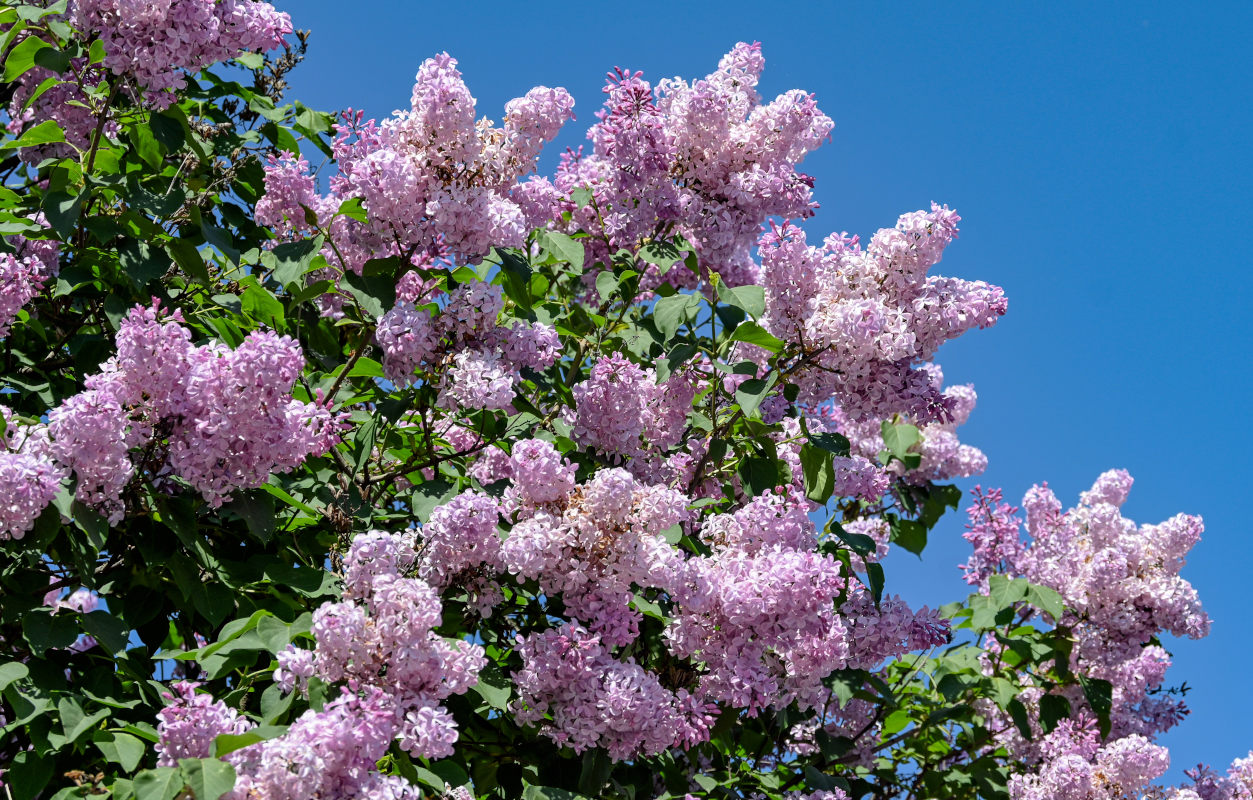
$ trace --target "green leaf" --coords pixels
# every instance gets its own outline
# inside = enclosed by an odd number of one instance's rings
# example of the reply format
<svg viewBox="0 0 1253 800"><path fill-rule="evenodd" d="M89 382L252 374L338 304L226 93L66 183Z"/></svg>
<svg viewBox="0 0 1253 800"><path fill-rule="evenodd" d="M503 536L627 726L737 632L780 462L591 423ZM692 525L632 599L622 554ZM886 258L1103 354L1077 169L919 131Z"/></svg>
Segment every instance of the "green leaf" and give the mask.
<svg viewBox="0 0 1253 800"><path fill-rule="evenodd" d="M728 287L724 284L718 283L718 290L719 301L741 309L755 320L760 318L765 312L764 288L757 285L749 285L734 287Z"/></svg>
<svg viewBox="0 0 1253 800"><path fill-rule="evenodd" d="M247 69L256 70L261 69L265 63L265 59L263 55L258 53L243 53L236 56L234 60Z"/></svg>
<svg viewBox="0 0 1253 800"><path fill-rule="evenodd" d="M360 276L347 271L342 277L346 289L357 301L365 312L373 318L380 318L395 305L396 279L381 275Z"/></svg>
<svg viewBox="0 0 1253 800"><path fill-rule="evenodd" d="M1029 583L1025 595L1026 601L1050 616L1055 622L1061 619L1064 609L1064 600L1057 591L1049 587Z"/></svg>
<svg viewBox="0 0 1253 800"><path fill-rule="evenodd" d="M525 310L529 310L532 306L531 285L533 270L524 256L507 249L498 248L493 251L500 265L501 277L507 296Z"/></svg>
<svg viewBox="0 0 1253 800"><path fill-rule="evenodd" d="M735 390L735 397L746 417L750 418L759 417L758 413L761 402L768 396L777 379L777 373L772 373L765 379L752 378L741 383Z"/></svg>
<svg viewBox="0 0 1253 800"><path fill-rule="evenodd" d="M83 629L94 638L107 653L114 655L124 652L127 648L128 640L125 627L121 621L108 612L101 609L96 609L83 616Z"/></svg>
<svg viewBox="0 0 1253 800"><path fill-rule="evenodd" d="M4 68L4 82L12 82L35 66L37 53L41 50L52 47L47 42L37 36L29 36L13 47L5 61Z"/></svg>
<svg viewBox="0 0 1253 800"><path fill-rule="evenodd" d="M1008 706L1008 710L1012 719L1022 736L1029 740L1032 738L1032 731L1027 710L1024 704L1016 697L1009 701Z"/></svg>
<svg viewBox="0 0 1253 800"><path fill-rule="evenodd" d="M284 287L299 282L302 277L313 268L311 264L322 248L324 241L322 235L311 239L281 244L274 248L273 253L277 262L272 276Z"/></svg>
<svg viewBox="0 0 1253 800"><path fill-rule="evenodd" d="M773 353L781 353L786 344L753 321L746 321L736 326L728 341L740 341L755 345Z"/></svg>
<svg viewBox="0 0 1253 800"><path fill-rule="evenodd" d="M809 444L827 451L837 456L847 457L850 452L850 443L848 439L839 433L831 432L824 432L810 435L808 440Z"/></svg>
<svg viewBox="0 0 1253 800"><path fill-rule="evenodd" d="M779 484L781 476L779 472L777 459L759 456L746 456L739 462L738 473L742 481L752 496L757 496L769 491Z"/></svg>
<svg viewBox="0 0 1253 800"><path fill-rule="evenodd" d="M186 785L193 793L195 800L216 800L235 786L236 776L233 768L228 762L213 758L203 758L201 759L180 759L180 766Z"/></svg>
<svg viewBox="0 0 1253 800"><path fill-rule="evenodd" d="M491 707L500 710L506 710L511 694L511 684L494 662L489 661L479 672L479 681L472 689Z"/></svg>
<svg viewBox="0 0 1253 800"><path fill-rule="evenodd" d="M1060 720L1071 717L1071 709L1069 701L1063 695L1051 694L1046 694L1040 698L1040 723L1045 734L1052 733Z"/></svg>
<svg viewBox="0 0 1253 800"><path fill-rule="evenodd" d="M34 63L58 74L62 74L69 68L71 61L70 57L62 51L53 47L37 49L33 56Z"/></svg>
<svg viewBox="0 0 1253 800"><path fill-rule="evenodd" d="M242 311L256 321L274 328L281 329L285 327L286 323L283 305L270 291L256 283L254 277L249 276L250 280L242 296Z"/></svg>
<svg viewBox="0 0 1253 800"><path fill-rule="evenodd" d="M683 258L684 252L677 247L674 243L666 241L648 243L639 250L639 257L657 266L659 275L664 275L676 263Z"/></svg>
<svg viewBox="0 0 1253 800"><path fill-rule="evenodd" d="M185 783L179 769L172 767L160 767L140 772L136 777L133 784L136 800L172 800L183 790Z"/></svg>
<svg viewBox="0 0 1253 800"><path fill-rule="evenodd" d="M274 534L276 525L274 499L269 495L259 495L253 492L239 492L226 508L242 518L251 533L264 543L268 543Z"/></svg>
<svg viewBox="0 0 1253 800"><path fill-rule="evenodd" d="M585 262L585 249L582 243L565 234L553 231L544 230L538 233L537 240L543 249L560 260L569 263L574 270L581 271Z"/></svg>
<svg viewBox="0 0 1253 800"><path fill-rule="evenodd" d="M816 502L824 505L832 496L834 489L834 480L833 457L831 453L806 443L801 446L800 457L807 497Z"/></svg>
<svg viewBox="0 0 1253 800"><path fill-rule="evenodd" d="M25 614L22 618L23 633L26 640L31 646L33 654L40 657L49 649L66 648L77 640L78 630L76 622L71 614L53 614L49 609L37 608Z"/></svg>
<svg viewBox="0 0 1253 800"><path fill-rule="evenodd" d="M126 733L114 732L103 732L97 736L95 744L109 762L121 765L123 772L130 773L134 771L142 759L147 749L145 743L139 739Z"/></svg>
<svg viewBox="0 0 1253 800"><path fill-rule="evenodd" d="M896 518L889 519L891 531L890 541L917 555L921 555L927 544L927 528L922 523L912 520L907 520Z"/></svg>
<svg viewBox="0 0 1253 800"><path fill-rule="evenodd" d="M592 200L594 196L593 190L589 187L578 187L571 191L571 200L578 208L582 208L588 205Z"/></svg>
<svg viewBox="0 0 1253 800"><path fill-rule="evenodd" d="M881 428L886 454L890 457L894 457L903 462L909 469L917 466L921 457L916 453L911 453L910 449L921 442L921 435L917 427L909 424L903 423L894 424L889 421L883 421ZM885 462L889 460L881 452L880 459Z"/></svg>
<svg viewBox="0 0 1253 800"><path fill-rule="evenodd" d="M47 120L25 130L16 140L0 145L0 149L11 149L36 146L53 143L65 143L64 133L58 124L53 120Z"/></svg>
<svg viewBox="0 0 1253 800"><path fill-rule="evenodd" d="M0 692L16 681L23 679L29 675L29 669L26 665L19 662L8 662L0 666Z"/></svg>
<svg viewBox="0 0 1253 800"><path fill-rule="evenodd" d="M877 604L881 601L882 595L885 585L885 577L882 565L876 562L866 562L867 576L867 580L875 603Z"/></svg>
<svg viewBox="0 0 1253 800"><path fill-rule="evenodd" d="M368 222L368 215L360 198L352 197L341 203L336 214L350 218L362 223ZM298 108L301 105L297 103Z"/></svg>
<svg viewBox="0 0 1253 800"><path fill-rule="evenodd" d="M11 762L5 765L5 788L12 800L33 800L40 795L42 791L52 777L55 764L51 758L41 758L33 752L18 752Z"/></svg>
<svg viewBox="0 0 1253 800"><path fill-rule="evenodd" d="M697 295L681 293L657 300L653 310L653 319L658 330L667 341L673 338L682 324L694 318L700 307L700 299Z"/></svg>
<svg viewBox="0 0 1253 800"><path fill-rule="evenodd" d="M1078 678L1085 696L1093 712L1097 715L1100 732L1103 738L1108 736L1110 728L1110 715L1112 708L1112 684L1108 680L1088 677L1081 674Z"/></svg>
<svg viewBox="0 0 1253 800"><path fill-rule="evenodd" d="M596 289L603 303L608 301L618 289L620 284L617 276L612 272L608 270L604 270L597 275L596 280Z"/></svg>
<svg viewBox="0 0 1253 800"><path fill-rule="evenodd" d="M205 286L210 286L211 280L205 262L198 249L192 242L185 239L173 239L166 246L167 253L176 264L186 273Z"/></svg>
<svg viewBox="0 0 1253 800"><path fill-rule="evenodd" d="M220 734L214 738L211 749L211 753L214 757L219 758L253 744L280 736L288 730L287 726L264 725L249 730L242 734Z"/></svg>

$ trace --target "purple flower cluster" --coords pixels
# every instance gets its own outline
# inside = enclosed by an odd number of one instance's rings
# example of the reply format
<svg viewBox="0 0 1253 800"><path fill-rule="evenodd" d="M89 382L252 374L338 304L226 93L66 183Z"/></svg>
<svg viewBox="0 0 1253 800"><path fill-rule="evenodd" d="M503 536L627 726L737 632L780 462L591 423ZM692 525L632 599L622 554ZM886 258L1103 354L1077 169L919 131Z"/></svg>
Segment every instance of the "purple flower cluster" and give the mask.
<svg viewBox="0 0 1253 800"><path fill-rule="evenodd" d="M325 453L338 439L341 420L325 406L291 399L289 393L304 363L296 341L264 331L252 332L235 351L217 343L195 347L177 312L166 318L155 303L152 307L136 307L124 318L117 334L117 355L105 362L101 372L87 378L85 391L72 396L49 412L47 426L16 425L7 440L9 452L0 454L0 480L14 488L0 528L7 535L23 532L55 495L60 482L70 470L77 478L76 498L105 512L113 524L124 514L123 491L141 465L158 481L174 475L192 485L211 505L218 506L236 489L260 485L272 472L289 470L311 455ZM131 451L147 447L149 463L135 464Z"/></svg>
<svg viewBox="0 0 1253 800"><path fill-rule="evenodd" d="M14 253L0 253L0 339L6 337L20 309L32 300L49 280L59 274L59 244L54 240L29 239L23 236L13 237ZM43 223L42 216L37 221Z"/></svg>
<svg viewBox="0 0 1253 800"><path fill-rule="evenodd" d="M832 234L820 248L808 246L804 230L786 224L765 234L760 241L761 279L766 295L765 327L779 339L802 345L815 364L804 372L800 402L816 406L833 398L850 420L881 420L900 413L919 423L950 420L959 399L943 396L933 373L913 367L930 360L941 344L973 328L992 326L1008 307L1000 287L925 274L956 234L957 215L946 208L933 205L932 211L902 215L896 228L879 230L864 251L856 239Z"/></svg>
<svg viewBox="0 0 1253 800"><path fill-rule="evenodd" d="M383 351L384 372L389 381L405 387L415 382L419 369L433 370L437 365L442 367L439 378L439 406L449 409L494 409L510 407L523 368L543 370L555 363L562 346L554 328L539 322L501 325L497 321L504 304L500 287L480 282L462 284L446 296L424 285L407 292L426 305L402 299L380 319L375 338ZM443 310L439 311L439 300L447 300Z"/></svg>
<svg viewBox="0 0 1253 800"><path fill-rule="evenodd" d="M483 257L494 246L521 246L529 229L519 205L509 194L517 180L533 170L540 150L573 115L573 98L562 88L537 87L506 105L502 127L476 118L475 101L464 82L455 59L443 54L424 61L418 72L409 108L378 124L349 111L338 128L334 151L339 170L326 196L317 196L305 162L286 158L273 160L266 168L267 199L258 218L284 237L309 232L304 209L312 210L335 242L322 253L337 272L359 272L368 259L395 256L419 266L425 258L440 257L464 263ZM335 214L343 201L358 198L368 212L368 223Z"/></svg>
<svg viewBox="0 0 1253 800"><path fill-rule="evenodd" d="M70 13L70 22L84 35L97 34L105 47L104 67L115 75L132 77L145 90L145 100L154 107L163 108L174 100L172 91L186 86L186 75L245 53L275 49L283 45L284 37L293 32L289 14L277 11L271 4L257 0L76 0Z"/></svg>
<svg viewBox="0 0 1253 800"><path fill-rule="evenodd" d="M827 138L835 123L819 111L811 95L795 89L763 105L756 88L765 63L759 44L740 43L722 58L716 71L691 84L679 79L663 80L654 88L637 72L618 70L608 75L605 105L587 136L594 146L590 154L567 153L553 178L534 178L514 190L532 228L554 225L568 232L583 230L597 234L585 240L591 259L607 263L609 254L621 247L633 248L668 231L680 233L695 246L705 265L714 265L731 286L755 282L757 271L750 254L761 225L770 217L804 218L813 214L812 179L796 170L796 165ZM576 190L591 190L592 201L583 205L573 200ZM667 274L669 281L695 281L695 275ZM645 285L659 283L654 268L645 279Z"/></svg>
<svg viewBox="0 0 1253 800"><path fill-rule="evenodd" d="M485 660L481 646L441 638L432 631L440 623L441 607L436 591L419 578L404 577L418 561L411 538L378 531L357 535L344 559L344 598L322 606L313 615L314 650L290 648L279 654L275 682L288 690L304 686L310 677L344 685L339 696L319 711L309 709L281 736L252 745L225 756L234 766L238 781L226 800L300 800L311 797L375 798L418 798L422 795L402 779L379 774L376 765L394 741L414 757L437 759L451 754L458 735L452 717L439 703L450 695L463 693L476 682ZM194 683L176 686L179 696L161 715L159 752L163 763L175 763L178 757L207 757L214 736L242 732L252 726L223 704L194 693Z"/></svg>
<svg viewBox="0 0 1253 800"><path fill-rule="evenodd" d="M520 696L510 705L516 719L523 724L542 723L541 729L550 739L577 752L593 747L604 747L614 761L654 755L672 747L688 747L708 739L715 712L711 705L700 703L683 689L673 692L663 686L656 675L629 659L625 661L613 657L598 636L571 622L560 628L517 638L516 648L525 666L512 676Z"/></svg>
<svg viewBox="0 0 1253 800"><path fill-rule="evenodd" d="M1072 742L1049 742L1060 752L1043 764L1037 772L1016 775L1010 778L1009 793L1011 800L1121 800L1142 796L1153 789L1152 783L1169 768L1169 755L1166 748L1153 744L1142 736L1132 735L1112 742L1092 752L1091 740L1083 736ZM1067 732L1066 728L1059 727L1054 733Z"/></svg>
<svg viewBox="0 0 1253 800"><path fill-rule="evenodd" d="M1019 534L1021 521L1016 515L1018 509L1003 502L1003 493L998 487L983 493L981 486L976 485L974 492L975 501L967 510L969 520L963 537L972 544L973 551L967 562L960 565L967 583L987 589L989 577L993 574L1017 574L1023 556L1024 546Z"/></svg>
<svg viewBox="0 0 1253 800"><path fill-rule="evenodd" d="M182 681L171 685L172 692L165 695L169 703L159 714L157 730L159 739L155 747L159 766L176 766L181 758L201 758L209 756L214 738L226 734L242 734L253 727L251 722L220 701L215 701L210 694L197 692L198 683Z"/></svg>
<svg viewBox="0 0 1253 800"><path fill-rule="evenodd" d="M644 455L646 450L659 451L673 447L681 439L692 402L697 393L696 386L688 374L679 371L658 385L655 370L638 366L619 353L613 353L595 362L588 379L574 387L575 410L566 409L566 420L573 428L572 437L581 444L611 455L630 456Z"/></svg>
<svg viewBox="0 0 1253 800"><path fill-rule="evenodd" d="M0 414L3 418L4 431L0 441L4 448L0 450L0 539L20 539L33 525L35 520L56 496L69 472L52 459L46 424L38 423L29 424L20 421L7 408L0 406Z"/></svg>

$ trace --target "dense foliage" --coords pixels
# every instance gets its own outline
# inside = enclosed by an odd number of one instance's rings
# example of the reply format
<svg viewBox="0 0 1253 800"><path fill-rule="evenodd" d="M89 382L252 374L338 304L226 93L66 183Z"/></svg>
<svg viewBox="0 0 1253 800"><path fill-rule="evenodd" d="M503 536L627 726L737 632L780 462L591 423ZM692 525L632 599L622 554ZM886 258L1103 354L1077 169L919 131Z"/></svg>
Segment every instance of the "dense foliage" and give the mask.
<svg viewBox="0 0 1253 800"><path fill-rule="evenodd" d="M1196 516L1139 526L1120 515L1132 481L1124 471L1105 472L1070 510L1042 484L1015 509L994 489L964 500L951 480L981 473L987 459L956 435L976 404L971 386L946 386L933 358L944 341L996 323L1008 304L998 286L929 274L957 234L958 214L942 205L907 214L869 238L808 233L813 181L796 167L834 127L806 92L759 97L760 46L737 44L705 79L648 83L640 73L613 71L585 151L567 152L553 176L534 175L539 152L574 115L567 91L539 86L507 104L499 125L484 119L447 53L421 63L409 108L382 122L315 111L282 96L307 43L285 14L255 0L6 0L0 11L6 117L0 198L0 766L6 797L233 800L333 798L1014 798L1250 798L1253 756L1223 775L1200 769L1188 788L1156 788L1169 756L1153 739L1187 714L1161 637L1204 637L1210 623L1180 569L1203 528ZM892 593L880 562L891 547L921 554L942 515L967 504L970 597L939 609L914 609Z"/></svg>

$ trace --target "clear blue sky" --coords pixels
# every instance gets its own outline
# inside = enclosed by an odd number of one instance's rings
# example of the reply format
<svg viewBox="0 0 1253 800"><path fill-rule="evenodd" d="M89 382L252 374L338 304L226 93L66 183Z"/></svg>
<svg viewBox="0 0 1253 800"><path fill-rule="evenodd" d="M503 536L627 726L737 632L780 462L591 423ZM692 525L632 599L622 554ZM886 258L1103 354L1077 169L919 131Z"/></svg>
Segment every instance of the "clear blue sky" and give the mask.
<svg viewBox="0 0 1253 800"><path fill-rule="evenodd" d="M763 94L804 87L836 122L833 139L804 162L822 207L808 228L868 233L933 200L954 206L964 217L961 236L937 271L1002 284L1010 297L1010 312L999 326L946 346L938 356L949 382L974 382L981 401L962 438L985 449L992 463L982 483L1002 486L1016 500L1033 483L1046 479L1069 506L1104 468L1127 467L1137 480L1125 513L1140 522L1157 522L1181 510L1204 515L1208 530L1185 571L1216 621L1209 639L1174 643L1173 682L1188 681L1193 716L1163 740L1173 749L1172 780L1202 759L1221 769L1253 747L1249 582L1248 463L1253 454L1248 350L1253 343L1253 138L1253 5L1246 3L859 4L839 3L415 3L410 0L276 0L312 36L309 60L292 75L293 96L318 109L355 107L380 117L407 103L414 73L423 58L445 49L458 59L482 114L498 119L504 102L537 84L566 86L576 98L578 116L543 162L550 168L560 147L578 145L600 102L604 73L615 65L643 70L648 78L704 76L737 40L761 40L767 60ZM967 592L954 566L967 552L956 518L935 537L922 565L904 552L888 560L888 586L915 603L942 604Z"/></svg>

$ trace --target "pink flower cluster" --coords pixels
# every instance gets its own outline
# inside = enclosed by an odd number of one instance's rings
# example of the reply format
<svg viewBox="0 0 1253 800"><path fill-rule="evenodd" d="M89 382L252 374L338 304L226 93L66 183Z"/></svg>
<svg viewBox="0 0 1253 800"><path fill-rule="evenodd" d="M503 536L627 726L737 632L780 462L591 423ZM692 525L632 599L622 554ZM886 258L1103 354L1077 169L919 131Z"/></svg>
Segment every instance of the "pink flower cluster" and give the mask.
<svg viewBox="0 0 1253 800"><path fill-rule="evenodd" d="M629 660L617 660L602 643L600 637L571 622L556 629L518 638L515 646L525 665L513 677L519 696L510 706L517 720L523 724L542 723L542 731L555 742L569 747L577 753L592 747L604 747L612 759L619 761L641 756L652 756L673 747L688 747L707 740L716 714L713 706L699 702L683 688L675 692L664 687L655 674Z"/></svg>
<svg viewBox="0 0 1253 800"><path fill-rule="evenodd" d="M763 105L756 88L765 64L759 44L739 43L721 59L716 71L690 85L681 79L663 80L654 88L637 72L618 70L608 75L605 105L587 136L593 145L591 154L567 153L553 178L533 178L515 191L531 227L555 226L567 232L584 231L594 234L585 241L591 260L607 263L609 254L624 246L633 250L653 237L679 232L696 247L703 264L716 268L729 285L755 283L757 272L750 252L761 225L772 216L800 218L813 214L812 179L796 170L797 164L828 137L834 122L819 111L811 95L794 89ZM681 270L667 276L667 281L691 284L696 277ZM591 190L591 202L584 204L574 201L578 190ZM658 283L654 269L645 282Z"/></svg>
<svg viewBox="0 0 1253 800"><path fill-rule="evenodd" d="M83 150L88 148L99 124L98 113L111 113L106 109L93 109L93 102L79 86L97 86L111 74L134 82L141 91L144 104L162 110L175 100L173 91L185 87L187 75L248 52L267 51L283 46L284 37L293 32L290 16L259 0L77 0L69 6L68 20L85 40L97 36L106 50L102 64L89 65L86 58L75 59L66 75L60 76L38 65L18 77L9 109L9 131L16 135L35 123L53 119L64 132L68 144ZM21 150L22 159L33 162L48 156L70 155L70 146L55 144ZM113 119L104 123L103 134L114 137L120 129ZM37 88L50 77L61 81L36 96Z"/></svg>
<svg viewBox="0 0 1253 800"><path fill-rule="evenodd" d="M451 694L461 694L474 684L485 661L482 648L462 641L445 640L432 631L440 622L441 608L437 592L422 579L403 577L415 564L416 557L411 540L402 535L374 532L357 536L345 558L344 601L325 604L314 613L313 632L317 644L312 652L291 649L281 660L280 682L290 684L311 674L329 682L345 681L357 690L375 689L380 692L379 708L392 711L393 736L415 757L438 758L451 754L457 734L452 718L438 703Z"/></svg>
<svg viewBox="0 0 1253 800"><path fill-rule="evenodd" d="M972 544L973 551L967 562L958 566L963 569L966 582L987 589L989 577L994 574L1017 574L1023 556L1024 546L1019 534L1021 521L1016 515L1018 508L1004 503L1002 490L994 488L985 493L977 484L974 490L975 501L967 510L969 520L963 537Z"/></svg>
<svg viewBox="0 0 1253 800"><path fill-rule="evenodd" d="M1200 766L1185 773L1193 780L1193 787L1175 789L1166 796L1166 800L1251 800L1253 796L1253 751L1247 757L1235 759L1225 775L1221 776L1208 767Z"/></svg>
<svg viewBox="0 0 1253 800"><path fill-rule="evenodd" d="M566 490L570 474L561 469L554 450L545 457L536 457L536 449L551 450L551 444L539 443L513 456L514 495L521 509L507 539L500 546L501 559L508 572L524 580L535 579L546 594L561 595L568 615L590 627L608 645L626 645L638 636L639 613L631 609L632 585L665 587L682 561L682 554L668 544L660 533L689 518L687 497L665 486L639 484L627 471L619 468L603 469L586 482Z"/></svg>
<svg viewBox="0 0 1253 800"><path fill-rule="evenodd" d="M7 408L0 406L5 428L0 440L4 447L0 452L0 540L22 538L33 526L36 519L58 494L62 481L68 477L68 471L52 459L46 424L38 423L23 423Z"/></svg>
<svg viewBox="0 0 1253 800"><path fill-rule="evenodd" d="M379 320L376 339L383 351L384 372L389 381L404 387L416 382L419 369L434 370L437 365L443 367L439 377L439 406L450 410L507 408L512 404L515 386L522 381L521 369L543 370L555 363L562 347L556 331L550 324L520 322L509 326L497 324L504 302L501 287L483 282L463 283L446 296L423 286L409 293L427 304L418 306L413 300L402 299ZM445 301L442 313L438 309L441 300Z"/></svg>
<svg viewBox="0 0 1253 800"><path fill-rule="evenodd" d="M992 326L1008 307L1000 287L925 274L956 235L958 216L947 208L934 205L931 211L902 215L895 228L879 230L864 251L855 236L830 235L821 247L808 246L804 230L786 224L767 233L761 239L762 282L766 298L765 327L778 338L801 346L814 365L804 369L799 402L815 406L833 398L850 420L882 420L899 413L919 423L950 420L959 401L973 405L973 398L944 397L933 374L913 367L931 359L940 345L974 328Z"/></svg>
<svg viewBox="0 0 1253 800"><path fill-rule="evenodd" d="M264 331L252 332L235 351L217 342L195 347L178 313L165 317L155 305L135 308L124 318L117 335L117 355L105 362L101 372L86 379L86 389L49 411L47 426L16 425L0 464L0 480L14 488L0 528L6 535L21 534L55 495L59 483L71 469L77 479L76 498L103 510L114 524L124 513L123 491L138 469L144 469L159 481L172 474L193 485L211 505L218 506L236 489L260 485L272 472L289 470L311 455L325 453L338 439L341 420L325 406L291 399L289 393L304 363L296 341ZM148 461L137 465L131 451L148 447Z"/></svg>
<svg viewBox="0 0 1253 800"><path fill-rule="evenodd" d="M475 101L464 82L455 59L445 54L425 60L418 71L410 107L379 124L349 112L338 129L334 150L339 172L331 181L329 196L317 197L305 163L288 158L274 161L266 167L267 199L260 218L284 237L308 231L304 208L312 210L329 231L335 247L328 246L323 253L337 271L360 272L367 259L394 256L418 265L426 257L444 257L464 263L483 257L494 246L521 246L529 229L520 208L510 196L510 187L534 168L540 150L572 116L573 98L562 88L537 87L507 104L502 127L476 118ZM368 223L335 214L342 201L359 198L368 213Z"/></svg>
<svg viewBox="0 0 1253 800"><path fill-rule="evenodd" d="M26 129L47 120L55 121L64 133L67 144L54 143L35 147L24 147L19 150L20 158L29 163L36 163L44 158L70 156L74 147L84 151L89 148L99 122L88 97L80 90L75 82L62 80L61 76L49 69L36 65L13 81L13 95L7 110L9 115L8 131L15 136L22 134ZM71 61L71 69L81 77L84 85L96 86L106 78L106 72L99 66L89 66L86 57L80 57ZM101 131L105 136L115 137L120 129L115 120L108 120ZM50 78L61 80L38 94L39 87Z"/></svg>
<svg viewBox="0 0 1253 800"><path fill-rule="evenodd" d="M573 428L572 437L580 444L615 456L641 456L646 450L663 451L678 445L698 388L692 376L678 371L658 385L654 369L640 367L619 353L613 353L598 360L592 368L588 379L574 387L575 409L565 409L566 420Z"/></svg>
<svg viewBox="0 0 1253 800"><path fill-rule="evenodd" d="M1073 736L1070 726L1058 726L1045 743L1054 754L1035 772L1012 776L1009 785L1010 800L1124 800L1142 796L1153 789L1152 783L1169 768L1169 754L1166 748L1153 744L1143 736L1134 735L1119 739L1098 748L1094 736Z"/></svg>
<svg viewBox="0 0 1253 800"><path fill-rule="evenodd" d="M349 800L419 800L423 795L403 778L380 775L376 766L393 739L392 713L379 689L361 695L345 692L318 711L308 710L282 735L232 752L224 757L237 773L234 788L222 796L224 800L304 800L310 797L334 797ZM219 735L245 733L255 726L212 696L195 692L196 683L175 683L171 702L160 714L157 749L160 765L175 766L180 758L209 758L213 741Z"/></svg>
<svg viewBox="0 0 1253 800"><path fill-rule="evenodd" d="M285 36L293 32L289 14L277 11L270 3L254 0L76 0L70 13L70 22L85 36L98 35L105 48L104 67L115 75L132 77L145 91L145 100L154 107L163 108L174 100L172 91L186 86L186 75L245 53L275 49L283 45Z"/></svg>
<svg viewBox="0 0 1253 800"><path fill-rule="evenodd" d="M506 462L492 465L491 479L509 478L503 502L469 491L435 510L422 530L418 571L435 586L471 592L490 605L492 578L535 581L545 598L560 599L568 624L519 641L526 669L519 679L521 721L538 721L545 712L554 716L545 734L572 747L606 746L619 758L700 740L702 727L685 727L709 702L750 711L798 703L805 708L822 707L831 695L822 680L834 670L853 667L874 668L889 658L949 641L948 623L926 608L916 613L894 596L876 605L859 585L848 585L837 558L817 553L818 535L808 514L812 504L792 488L754 498L734 512L707 516L695 531L714 551L711 556L687 556L667 539L695 521L689 497L667 486L646 484L623 468L605 468L577 484L573 466L546 440L517 442ZM658 677L634 662L615 659L610 648L630 645L639 636L638 592L653 592L674 608L664 634L671 656L695 664L692 685L664 691ZM640 720L643 696L661 697L649 713L681 716L687 723ZM621 688L608 711L589 700L601 685ZM502 541L497 529L502 516L510 529ZM656 729L656 742L642 737L646 729Z"/></svg>
<svg viewBox="0 0 1253 800"><path fill-rule="evenodd" d="M1033 583L1053 588L1062 595L1067 608L1059 622L1074 630L1076 642L1069 667L1078 674L1108 681L1112 686L1111 742L1152 738L1177 724L1188 711L1178 696L1162 690L1171 656L1154 641L1164 633L1198 639L1208 633L1209 621L1192 586L1179 575L1187 553L1199 539L1203 528L1200 518L1181 514L1157 525L1137 525L1120 514L1133 480L1124 470L1111 470L1101 475L1076 507L1064 512L1060 502L1046 485L1033 487L1022 501L1029 541L1020 542L1017 510L1002 502L1000 491L977 492L966 537L975 547L971 558L964 566L968 582L985 584L989 574L1002 573L1024 576ZM1006 718L1005 731L999 738L1017 758L1029 763L1049 760L1051 751L1039 742L1023 740ZM1095 720L1080 689L1072 688L1064 692L1082 725L1095 726ZM1020 695L1024 703L1034 710L1043 690L1032 688ZM986 709L992 717L1000 714L993 709Z"/></svg>
<svg viewBox="0 0 1253 800"><path fill-rule="evenodd" d="M249 720L206 693L197 692L198 683L181 681L171 685L172 692L165 695L169 703L159 714L157 752L159 766L177 766L180 759L208 757L215 737L226 734L241 734L254 727Z"/></svg>
<svg viewBox="0 0 1253 800"><path fill-rule="evenodd" d="M22 236L17 236L12 253L0 253L0 339L6 337L20 309L32 300L49 280L57 276L59 272L59 244L54 240L29 239Z"/></svg>
<svg viewBox="0 0 1253 800"><path fill-rule="evenodd" d="M967 422L974 409L977 398L974 387L969 384L943 387L943 372L937 364L929 363L912 372L925 374L945 414L937 419L915 419L906 414L900 415L899 422L916 425L921 439L910 451L919 454L920 463L911 469L897 459L886 466L885 479L890 481L898 476L910 484L922 484L976 476L987 468L987 456L978 448L959 442L957 428ZM824 405L816 409L817 418L829 429L839 431L849 439L852 454L878 465L878 455L884 448L880 418L876 417L854 418L837 405ZM818 430L811 419L810 430Z"/></svg>
<svg viewBox="0 0 1253 800"><path fill-rule="evenodd" d="M375 531L356 536L344 560L344 598L322 606L313 614L313 651L290 647L279 655L275 681L288 691L305 685L310 677L347 685L322 711L308 710L283 735L228 754L239 778L227 800L302 800L309 797L379 798L419 798L421 794L402 779L380 775L376 765L394 740L414 757L437 759L451 754L458 734L451 716L439 703L450 695L463 693L475 683L485 660L481 646L444 639L433 632L442 615L437 593L421 579L404 576L417 562L412 540L403 535ZM162 712L159 751L165 764L179 757L206 757L213 737L252 727L222 704L184 688L176 702Z"/></svg>

